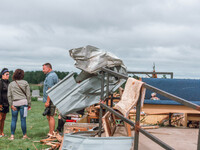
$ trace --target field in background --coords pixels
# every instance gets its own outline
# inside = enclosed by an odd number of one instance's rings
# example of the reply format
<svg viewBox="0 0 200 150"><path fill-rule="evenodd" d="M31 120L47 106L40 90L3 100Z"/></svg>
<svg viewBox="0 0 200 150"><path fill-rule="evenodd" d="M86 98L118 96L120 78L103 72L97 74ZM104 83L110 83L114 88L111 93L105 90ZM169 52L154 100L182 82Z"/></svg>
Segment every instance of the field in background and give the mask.
<svg viewBox="0 0 200 150"><path fill-rule="evenodd" d="M30 89L32 93L32 90L39 90L40 92L40 96L43 96L43 85L41 84L28 84L30 85Z"/></svg>
<svg viewBox="0 0 200 150"><path fill-rule="evenodd" d="M32 139L28 140L24 140L23 141L22 136L20 117L18 114L18 117L17 126L15 134L15 140L12 141L8 140L9 135L10 137L11 131L10 133L11 115L11 110L7 115L7 117L5 122L4 133L8 136L1 138L0 139L0 149L7 150L33 150L35 149L34 145L35 145L37 149L43 149L48 148L48 146L42 145L38 142L33 142L35 141L39 141L44 138L47 135L48 131L48 123L46 117L42 116L42 114L44 110L44 103L40 101L33 101L32 104L32 108L29 112L28 110L27 125L27 135ZM55 116L56 126L57 128L57 116Z"/></svg>

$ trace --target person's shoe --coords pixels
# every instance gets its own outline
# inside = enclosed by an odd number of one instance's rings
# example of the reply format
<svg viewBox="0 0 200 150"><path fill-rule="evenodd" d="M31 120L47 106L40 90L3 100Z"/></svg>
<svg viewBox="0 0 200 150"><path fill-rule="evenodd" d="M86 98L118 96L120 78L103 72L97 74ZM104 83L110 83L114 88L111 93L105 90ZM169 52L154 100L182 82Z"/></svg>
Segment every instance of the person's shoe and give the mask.
<svg viewBox="0 0 200 150"><path fill-rule="evenodd" d="M3 133L2 132L2 137L6 137L7 135Z"/></svg>
<svg viewBox="0 0 200 150"><path fill-rule="evenodd" d="M24 139L31 139L26 135L25 135L21 138Z"/></svg>
<svg viewBox="0 0 200 150"><path fill-rule="evenodd" d="M14 136L12 134L10 138L7 139L11 140L14 140Z"/></svg>

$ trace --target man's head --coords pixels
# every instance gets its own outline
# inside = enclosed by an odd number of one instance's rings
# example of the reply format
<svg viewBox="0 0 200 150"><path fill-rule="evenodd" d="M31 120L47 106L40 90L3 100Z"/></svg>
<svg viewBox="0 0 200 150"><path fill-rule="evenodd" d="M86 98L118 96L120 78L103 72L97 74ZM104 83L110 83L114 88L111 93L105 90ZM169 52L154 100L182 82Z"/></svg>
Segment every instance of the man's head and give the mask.
<svg viewBox="0 0 200 150"><path fill-rule="evenodd" d="M150 94L152 95L150 96L155 97L156 95L156 93L154 92Z"/></svg>
<svg viewBox="0 0 200 150"><path fill-rule="evenodd" d="M44 74L46 74L52 71L52 65L50 63L46 63L41 66L43 66L43 70Z"/></svg>

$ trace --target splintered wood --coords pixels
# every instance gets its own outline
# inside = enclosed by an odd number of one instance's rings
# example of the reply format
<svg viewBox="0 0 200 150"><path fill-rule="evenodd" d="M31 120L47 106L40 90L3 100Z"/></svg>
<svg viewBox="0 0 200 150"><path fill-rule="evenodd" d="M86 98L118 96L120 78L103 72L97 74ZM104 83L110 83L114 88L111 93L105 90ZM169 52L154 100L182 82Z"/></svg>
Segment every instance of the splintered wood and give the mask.
<svg viewBox="0 0 200 150"><path fill-rule="evenodd" d="M100 125L97 123L73 123L67 122L69 123L65 123L64 128L64 133L73 133L83 131L87 131L94 128L94 127L98 127Z"/></svg>
<svg viewBox="0 0 200 150"><path fill-rule="evenodd" d="M51 146L50 150L57 150L60 146L63 139L64 138L57 133L54 133L54 135L46 139L44 139L40 140L40 142L46 145Z"/></svg>

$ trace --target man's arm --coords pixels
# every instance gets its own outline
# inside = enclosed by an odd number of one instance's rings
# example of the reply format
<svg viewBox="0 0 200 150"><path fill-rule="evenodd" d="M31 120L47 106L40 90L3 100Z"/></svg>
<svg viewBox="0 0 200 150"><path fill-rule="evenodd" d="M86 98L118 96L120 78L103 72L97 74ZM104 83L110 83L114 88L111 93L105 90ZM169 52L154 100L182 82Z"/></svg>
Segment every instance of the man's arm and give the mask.
<svg viewBox="0 0 200 150"><path fill-rule="evenodd" d="M48 95L47 100L45 104L45 107L49 107L50 103L50 99Z"/></svg>
<svg viewBox="0 0 200 150"><path fill-rule="evenodd" d="M45 107L49 107L50 103L50 98L51 97L47 96L47 100L45 104ZM50 88L49 87L49 89L50 89Z"/></svg>

